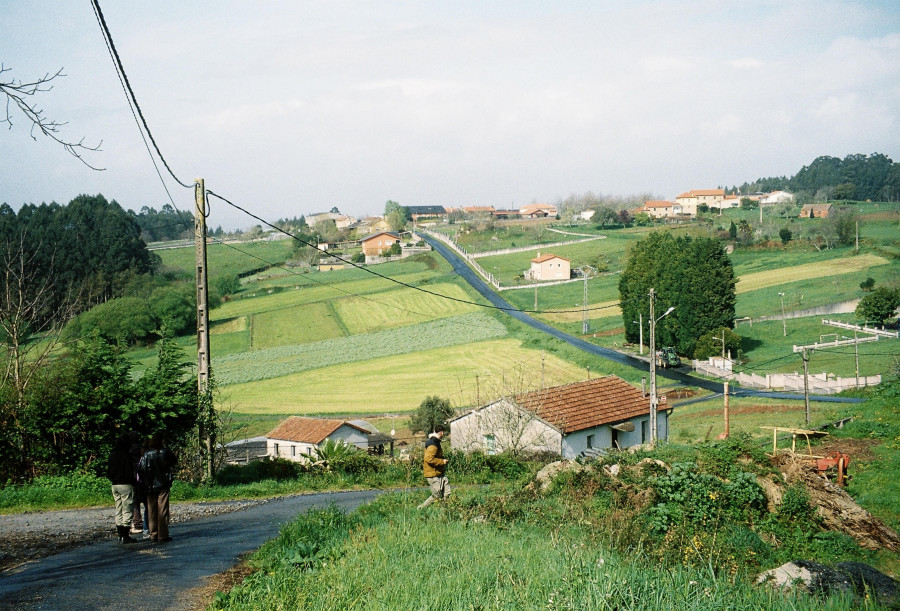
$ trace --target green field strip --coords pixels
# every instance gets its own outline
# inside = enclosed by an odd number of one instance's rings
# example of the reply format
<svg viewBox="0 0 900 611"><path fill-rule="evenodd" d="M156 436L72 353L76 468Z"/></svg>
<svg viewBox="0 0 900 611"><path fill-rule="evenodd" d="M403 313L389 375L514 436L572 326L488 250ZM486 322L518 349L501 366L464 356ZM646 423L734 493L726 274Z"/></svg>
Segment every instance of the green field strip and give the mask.
<svg viewBox="0 0 900 611"><path fill-rule="evenodd" d="M342 337L344 335L341 324L336 318L329 303L319 302L294 307L262 312L253 316L252 344L254 351L263 350L274 347L315 342Z"/></svg>
<svg viewBox="0 0 900 611"><path fill-rule="evenodd" d="M400 289L383 293L370 298L360 297L345 298L335 302L335 307L350 334L370 333L386 329L420 323L433 319L458 315L478 310L476 306L444 298L440 296L411 289ZM466 300L470 298L462 288L453 284L445 283L429 286L428 290L458 299Z"/></svg>
<svg viewBox="0 0 900 611"><path fill-rule="evenodd" d="M229 386L223 390L223 396L236 413L265 414L269 413L312 414L328 413L363 414L406 412L416 409L426 396L440 396L449 399L454 406L473 405L501 395L540 388L542 378L547 387L585 379L586 371L551 355L524 348L518 340L498 339L326 367L273 379Z"/></svg>
<svg viewBox="0 0 900 611"><path fill-rule="evenodd" d="M320 341L314 343L267 348L243 354L227 355L215 362L217 380L224 385L242 383L273 378L331 365L411 353L434 348L457 345L500 337L507 333L506 328L497 320L483 313L472 313L374 333Z"/></svg>

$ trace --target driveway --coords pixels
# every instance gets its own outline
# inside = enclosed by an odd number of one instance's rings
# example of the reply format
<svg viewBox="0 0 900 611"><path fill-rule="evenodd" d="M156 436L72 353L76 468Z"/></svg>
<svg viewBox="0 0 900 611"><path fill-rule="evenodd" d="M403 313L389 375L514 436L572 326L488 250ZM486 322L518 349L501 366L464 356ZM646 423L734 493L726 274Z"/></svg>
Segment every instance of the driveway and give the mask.
<svg viewBox="0 0 900 611"><path fill-rule="evenodd" d="M123 546L109 540L73 549L25 564L0 575L0 608L23 610L111 610L132 609L149 610L190 609L195 603L188 594L190 590L204 586L210 577L233 567L245 553L254 551L278 534L281 526L311 509L334 505L349 512L373 499L383 491L369 490L292 496L274 500L239 511L172 525L172 542L154 545L147 541Z"/></svg>

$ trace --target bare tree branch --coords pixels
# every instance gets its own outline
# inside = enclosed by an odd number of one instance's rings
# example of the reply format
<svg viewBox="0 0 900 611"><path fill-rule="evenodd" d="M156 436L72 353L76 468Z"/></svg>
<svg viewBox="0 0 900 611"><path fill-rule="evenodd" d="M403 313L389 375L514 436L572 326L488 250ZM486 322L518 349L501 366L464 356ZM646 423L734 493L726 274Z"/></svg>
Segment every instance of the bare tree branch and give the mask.
<svg viewBox="0 0 900 611"><path fill-rule="evenodd" d="M102 141L95 146L90 146L84 143L84 138L76 142L64 139L60 134L60 128L67 124L46 117L43 110L31 99L38 94L50 91L53 87L52 82L57 78L66 76L61 68L53 74L47 73L42 77L30 82L25 82L3 75L11 70L0 63L0 91L6 96L5 117L0 119L0 123L7 123L12 130L13 125L13 116L11 112L13 105L19 109L31 123L31 138L37 140L35 131L39 131L59 144L68 152L92 170L100 171L104 169L92 165L85 160L83 153L87 151L95 152L101 150Z"/></svg>

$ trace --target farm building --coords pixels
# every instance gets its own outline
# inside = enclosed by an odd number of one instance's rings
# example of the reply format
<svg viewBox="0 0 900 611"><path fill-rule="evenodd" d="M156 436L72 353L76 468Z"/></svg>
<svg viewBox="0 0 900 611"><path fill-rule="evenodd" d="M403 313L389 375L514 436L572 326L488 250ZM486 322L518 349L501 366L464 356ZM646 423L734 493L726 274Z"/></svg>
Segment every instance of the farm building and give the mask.
<svg viewBox="0 0 900 611"><path fill-rule="evenodd" d="M298 460L302 460L315 455L315 448L323 444L328 440L341 441L363 450L375 453L383 453L385 444L392 446L393 438L380 433L370 424L361 420L350 421L292 416L284 420L274 429L266 435L266 452L267 456Z"/></svg>
<svg viewBox="0 0 900 611"><path fill-rule="evenodd" d="M794 199L794 195L788 192L782 191L773 191L760 199L759 203L763 205L770 205L793 201Z"/></svg>
<svg viewBox="0 0 900 611"><path fill-rule="evenodd" d="M380 256L394 244L400 242L400 237L399 233L391 231L380 231L364 238L360 241L362 248L362 252L367 256Z"/></svg>
<svg viewBox="0 0 900 611"><path fill-rule="evenodd" d="M678 195L675 199L675 204L681 205L683 213L692 215L696 215L699 205L706 204L710 207L717 207L718 202L721 202L725 197L724 189L701 189L699 190L692 190Z"/></svg>
<svg viewBox="0 0 900 611"><path fill-rule="evenodd" d="M540 390L500 399L470 411L450 421L451 447L465 451L479 450L490 454L507 450L522 452L552 452L567 458L594 454L606 448L625 448L650 442L649 416L650 408L649 396L615 375ZM659 439L666 439L668 431L668 413L671 409L661 397L658 408L657 421Z"/></svg>
<svg viewBox="0 0 900 611"><path fill-rule="evenodd" d="M827 218L832 210L832 204L808 204L803 206L799 214L799 218Z"/></svg>
<svg viewBox="0 0 900 611"><path fill-rule="evenodd" d="M682 206L669 201L661 200L647 200L639 211L647 213L651 218L672 218L682 213Z"/></svg>
<svg viewBox="0 0 900 611"><path fill-rule="evenodd" d="M532 259L530 269L525 272L526 279L545 281L550 280L569 279L571 275L570 262L568 259L552 254L540 255L539 252L537 257Z"/></svg>
<svg viewBox="0 0 900 611"><path fill-rule="evenodd" d="M557 215L557 209L555 206L547 204L529 204L521 207L520 206L519 213L522 218L542 218Z"/></svg>

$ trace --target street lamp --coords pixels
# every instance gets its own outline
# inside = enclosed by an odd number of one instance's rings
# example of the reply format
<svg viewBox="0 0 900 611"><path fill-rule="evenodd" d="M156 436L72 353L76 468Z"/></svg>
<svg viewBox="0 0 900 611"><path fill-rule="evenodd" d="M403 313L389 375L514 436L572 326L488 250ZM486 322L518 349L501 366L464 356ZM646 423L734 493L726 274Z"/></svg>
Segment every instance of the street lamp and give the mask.
<svg viewBox="0 0 900 611"><path fill-rule="evenodd" d="M655 289L651 288L649 293L650 301L650 424L651 444L655 446L658 434L657 425L657 408L658 402L656 390L656 354L655 335L656 323L675 310L674 306L667 309L665 313L658 317L654 317L655 297Z"/></svg>
<svg viewBox="0 0 900 611"><path fill-rule="evenodd" d="M780 296L781 304L782 315L783 329L783 336L786 337L786 324L784 306L784 302L783 298L785 294L784 292L779 292L778 295Z"/></svg>
<svg viewBox="0 0 900 611"><path fill-rule="evenodd" d="M643 325L642 312L639 312L639 321L633 321L633 323L639 325L639 354L642 355L643 353Z"/></svg>

